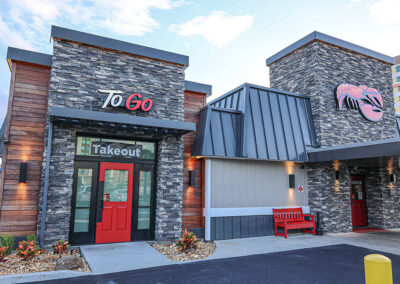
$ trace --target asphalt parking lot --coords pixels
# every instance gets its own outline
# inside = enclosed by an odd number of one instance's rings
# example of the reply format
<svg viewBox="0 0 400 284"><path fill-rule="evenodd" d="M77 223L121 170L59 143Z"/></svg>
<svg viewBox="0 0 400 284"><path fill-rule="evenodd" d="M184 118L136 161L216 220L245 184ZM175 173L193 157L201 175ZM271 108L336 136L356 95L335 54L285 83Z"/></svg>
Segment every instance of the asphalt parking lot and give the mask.
<svg viewBox="0 0 400 284"><path fill-rule="evenodd" d="M313 248L239 257L165 266L108 274L79 277L64 279L58 279L56 283L308 283L322 283L326 284L333 283L365 283L364 276L364 266L363 257L369 254L381 252L344 244ZM382 253L392 260L394 283L400 283L400 255ZM50 283L53 281L34 282L37 283Z"/></svg>

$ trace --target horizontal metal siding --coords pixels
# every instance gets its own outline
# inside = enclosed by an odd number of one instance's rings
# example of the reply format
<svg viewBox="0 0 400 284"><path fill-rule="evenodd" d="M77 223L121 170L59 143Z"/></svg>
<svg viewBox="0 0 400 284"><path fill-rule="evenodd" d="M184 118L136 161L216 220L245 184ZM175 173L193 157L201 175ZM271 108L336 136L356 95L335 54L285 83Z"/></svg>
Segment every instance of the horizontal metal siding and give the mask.
<svg viewBox="0 0 400 284"><path fill-rule="evenodd" d="M211 159L212 166L211 181L211 208L271 207L296 206L308 206L308 200L307 171L292 163L260 161L217 159ZM295 175L295 179L296 189L289 189L288 174L292 169ZM304 189L303 192L299 192L296 187L301 185Z"/></svg>

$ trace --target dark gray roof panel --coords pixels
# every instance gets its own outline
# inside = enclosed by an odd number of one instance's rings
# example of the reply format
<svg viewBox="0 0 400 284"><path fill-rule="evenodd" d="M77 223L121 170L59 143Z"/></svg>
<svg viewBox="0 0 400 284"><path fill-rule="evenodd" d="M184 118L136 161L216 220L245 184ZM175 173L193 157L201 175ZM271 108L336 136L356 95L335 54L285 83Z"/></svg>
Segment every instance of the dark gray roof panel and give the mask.
<svg viewBox="0 0 400 284"><path fill-rule="evenodd" d="M397 128L399 136L400 136L400 116L396 116Z"/></svg>
<svg viewBox="0 0 400 284"><path fill-rule="evenodd" d="M222 149L222 145L231 145L228 140L234 137L237 148L235 157L253 159L289 161L307 161L306 146L316 146L315 132L310 111L310 102L308 97L291 93L249 84L245 84L209 103L205 110L200 115L199 129L205 129L201 134L197 134L199 141L203 139L205 147L196 148L196 156L219 156L232 157L226 147ZM236 121L242 121L243 127L232 127L221 129L226 124L220 124L218 120L224 119L221 108L227 112L240 114L241 119ZM238 129L235 135L226 131ZM214 151L203 151L213 147ZM209 123L211 130L206 130ZM218 109L218 114L213 113Z"/></svg>
<svg viewBox="0 0 400 284"><path fill-rule="evenodd" d="M184 84L185 88L185 90L201 93L205 93L207 97L211 95L212 93L212 86L210 85L200 83L196 82L190 81L185 80Z"/></svg>
<svg viewBox="0 0 400 284"><path fill-rule="evenodd" d="M201 110L199 120L195 141L192 152L192 156L207 156L230 157L238 157L240 149L239 150L240 140L242 112L234 111L208 106L207 106Z"/></svg>
<svg viewBox="0 0 400 284"><path fill-rule="evenodd" d="M50 66L51 68L52 62L52 56L48 54L45 54L31 51L12 47L8 47L7 54L6 58L9 60L14 60L31 63L46 66Z"/></svg>
<svg viewBox="0 0 400 284"><path fill-rule="evenodd" d="M180 121L161 119L150 118L130 115L124 114L108 113L104 112L94 111L72 108L62 107L57 107L53 106L49 108L49 113L51 117L65 118L69 119L78 120L97 121L105 123L118 124L134 125L146 127L150 127L183 131L183 132L187 132L194 131L196 127L195 123Z"/></svg>
<svg viewBox="0 0 400 284"><path fill-rule="evenodd" d="M342 145L331 147L320 148L309 150L308 151L309 162L320 162L338 160L346 160L368 158L391 156L400 156L400 138L396 137L398 138L394 138L369 142L356 143L352 144Z"/></svg>
<svg viewBox="0 0 400 284"><path fill-rule="evenodd" d="M299 48L315 40L319 40L340 47L357 52L358 53L366 55L388 63L390 64L394 64L394 59L391 57L377 52L363 47L340 39L315 31L310 34L306 36L292 44L270 57L266 61L266 65L269 65L282 58Z"/></svg>
<svg viewBox="0 0 400 284"><path fill-rule="evenodd" d="M124 52L128 53L156 59L188 66L189 64L189 57L187 56L162 50L157 49L122 41L100 36L78 31L56 26L52 26L51 31L51 37L82 43L90 45Z"/></svg>

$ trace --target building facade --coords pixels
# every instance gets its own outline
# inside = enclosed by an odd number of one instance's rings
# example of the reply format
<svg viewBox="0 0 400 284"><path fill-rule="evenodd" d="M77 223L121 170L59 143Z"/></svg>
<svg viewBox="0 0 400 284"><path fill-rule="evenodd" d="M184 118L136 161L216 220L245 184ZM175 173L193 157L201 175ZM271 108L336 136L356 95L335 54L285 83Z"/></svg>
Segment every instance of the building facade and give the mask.
<svg viewBox="0 0 400 284"><path fill-rule="evenodd" d="M399 158L400 154L399 128L393 100L393 58L315 31L267 59L271 88L246 83L206 104L206 99L211 93L211 86L184 80L189 61L187 56L52 26L53 51L51 55L10 48L7 57L11 72L10 93L7 116L2 127L2 169L0 177L0 231L20 237L36 232L44 247L64 237L74 244L83 244L151 240L176 240L182 229L188 229L208 240L240 238L274 234L273 208L300 207L307 213L318 215L319 232L348 232L359 227L400 228Z"/></svg>
<svg viewBox="0 0 400 284"><path fill-rule="evenodd" d="M396 115L400 115L400 56L396 56L395 58L394 56L394 64L392 67L393 90L394 99L395 103L395 107Z"/></svg>
<svg viewBox="0 0 400 284"><path fill-rule="evenodd" d="M144 240L169 240L178 238L182 228L190 228L201 233L201 214L202 200L198 197L201 185L201 168L198 161L190 161L188 154L198 112L205 104L205 99L211 92L211 86L185 81L184 72L188 65L188 57L181 55L53 26L52 31L53 55L41 54L10 48L8 54L12 77L4 143L2 181L1 231L19 236L37 232L45 246L61 238L65 238L76 244ZM189 168L197 179L197 186L191 186L190 193L184 193L184 187L188 187L188 177ZM20 177L24 167L26 172L25 180L21 182Z"/></svg>

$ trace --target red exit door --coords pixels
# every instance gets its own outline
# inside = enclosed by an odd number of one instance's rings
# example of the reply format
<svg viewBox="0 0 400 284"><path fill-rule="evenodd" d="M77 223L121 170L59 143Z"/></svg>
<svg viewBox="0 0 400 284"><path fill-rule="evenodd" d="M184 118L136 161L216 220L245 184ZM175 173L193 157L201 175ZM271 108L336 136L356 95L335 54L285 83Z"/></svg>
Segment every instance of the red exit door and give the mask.
<svg viewBox="0 0 400 284"><path fill-rule="evenodd" d="M352 220L353 226L357 227L362 226L367 226L368 224L367 217L366 194L364 176L351 176L351 183L350 181L351 186L350 191L352 214Z"/></svg>
<svg viewBox="0 0 400 284"><path fill-rule="evenodd" d="M99 190L100 198L98 208L98 217L96 225L96 243L124 242L131 240L131 231L133 179L134 164L118 163L110 163L102 162L100 163Z"/></svg>

